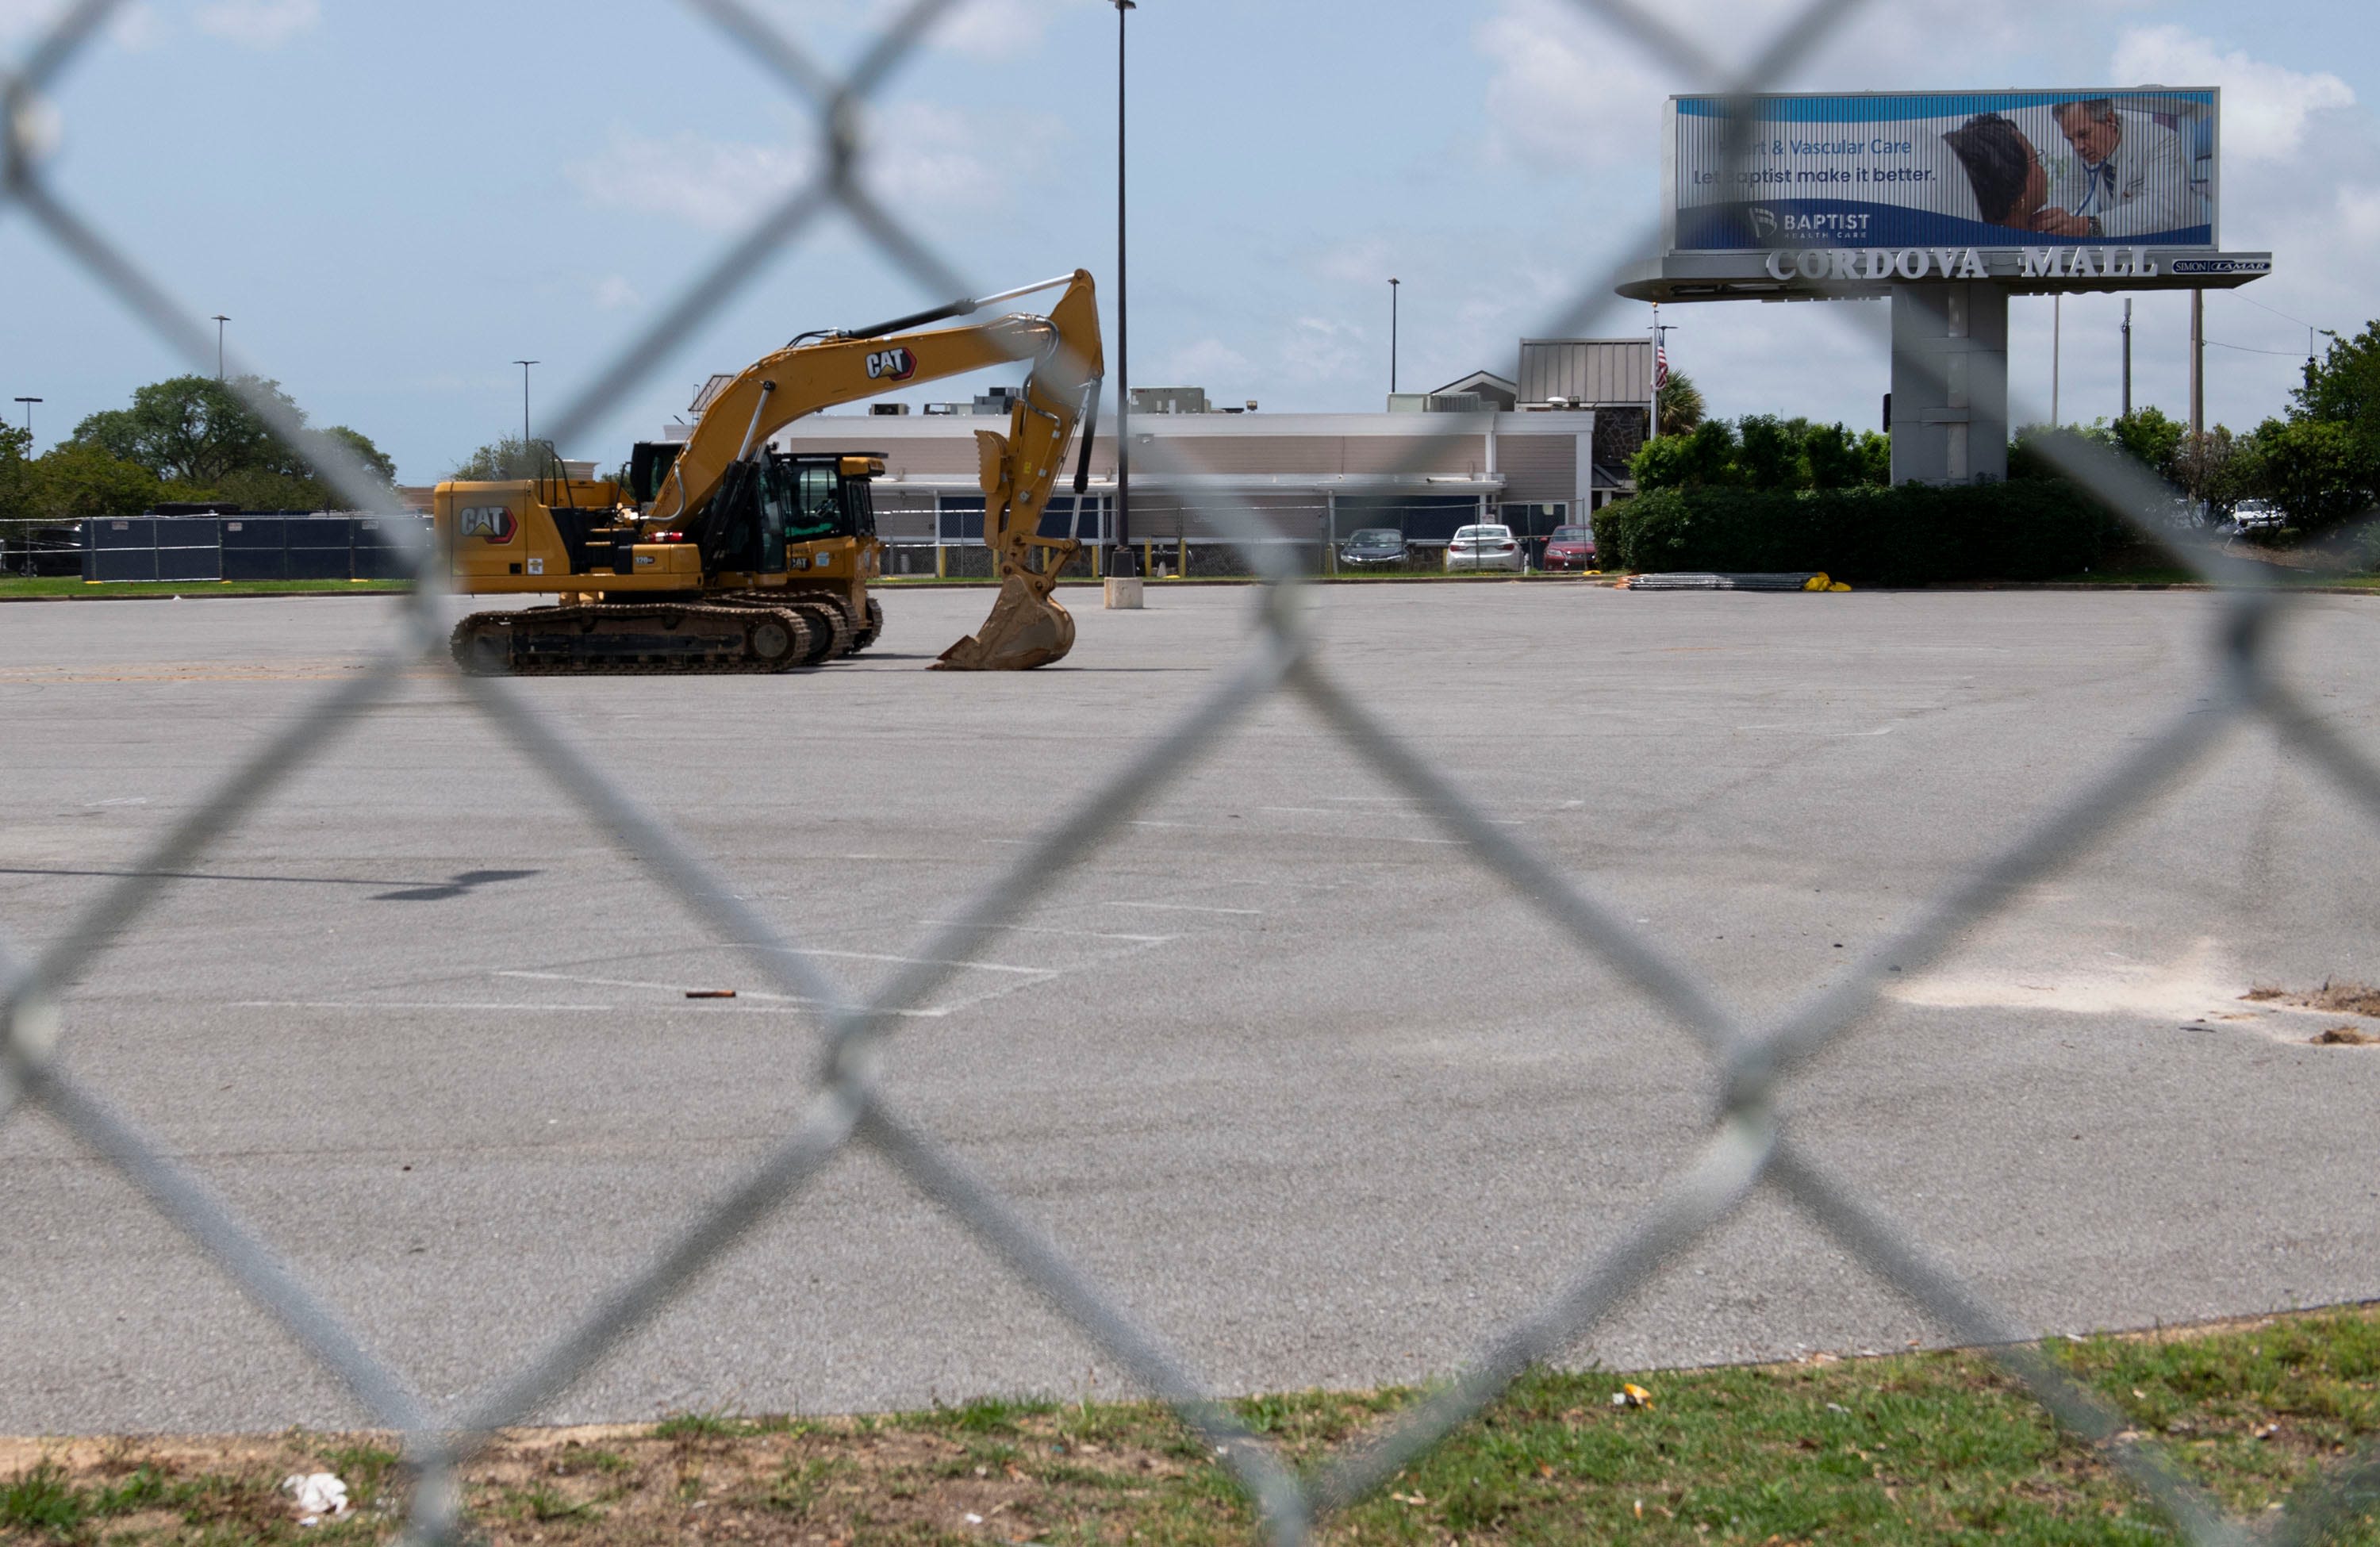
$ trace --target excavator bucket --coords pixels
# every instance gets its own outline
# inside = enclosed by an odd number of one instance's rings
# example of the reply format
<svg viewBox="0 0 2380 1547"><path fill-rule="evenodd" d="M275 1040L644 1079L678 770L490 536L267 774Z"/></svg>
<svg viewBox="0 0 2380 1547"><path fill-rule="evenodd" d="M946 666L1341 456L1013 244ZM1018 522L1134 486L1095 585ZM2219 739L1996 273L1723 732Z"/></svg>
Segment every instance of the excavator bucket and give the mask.
<svg viewBox="0 0 2380 1547"><path fill-rule="evenodd" d="M1071 615L1053 599L1037 593L1037 588L1026 577L1012 574L1003 583L990 613L977 634L961 640L941 654L934 670L1026 670L1063 658L1072 650L1076 629Z"/></svg>

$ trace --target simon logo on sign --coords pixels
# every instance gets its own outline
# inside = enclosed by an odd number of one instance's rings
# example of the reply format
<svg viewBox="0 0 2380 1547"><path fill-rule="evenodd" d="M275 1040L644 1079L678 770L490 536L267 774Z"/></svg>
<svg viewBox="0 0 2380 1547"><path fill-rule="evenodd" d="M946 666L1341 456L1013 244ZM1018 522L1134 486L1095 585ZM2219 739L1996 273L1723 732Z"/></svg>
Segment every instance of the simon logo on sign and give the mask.
<svg viewBox="0 0 2380 1547"><path fill-rule="evenodd" d="M507 506L465 507L457 514L457 533L463 537L480 537L492 543L509 543L517 530L515 515Z"/></svg>
<svg viewBox="0 0 2380 1547"><path fill-rule="evenodd" d="M894 347L869 353L867 358L867 372L869 378L897 381L905 380L913 375L917 368L914 354L905 347Z"/></svg>

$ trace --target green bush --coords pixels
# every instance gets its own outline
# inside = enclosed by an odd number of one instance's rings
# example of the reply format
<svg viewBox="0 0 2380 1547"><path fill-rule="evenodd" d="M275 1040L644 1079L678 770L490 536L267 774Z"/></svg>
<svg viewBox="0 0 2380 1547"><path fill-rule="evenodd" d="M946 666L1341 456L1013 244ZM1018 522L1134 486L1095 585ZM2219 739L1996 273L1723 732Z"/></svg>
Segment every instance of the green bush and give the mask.
<svg viewBox="0 0 2380 1547"><path fill-rule="evenodd" d="M1595 517L1599 554L1605 567L1642 571L1821 571L1854 584L1905 586L1953 580L2044 579L2082 571L2095 564L2119 529L2112 516L2076 487L2060 480L2038 479L1944 489L1917 484L1795 492L1714 488L1662 488L1605 508Z"/></svg>

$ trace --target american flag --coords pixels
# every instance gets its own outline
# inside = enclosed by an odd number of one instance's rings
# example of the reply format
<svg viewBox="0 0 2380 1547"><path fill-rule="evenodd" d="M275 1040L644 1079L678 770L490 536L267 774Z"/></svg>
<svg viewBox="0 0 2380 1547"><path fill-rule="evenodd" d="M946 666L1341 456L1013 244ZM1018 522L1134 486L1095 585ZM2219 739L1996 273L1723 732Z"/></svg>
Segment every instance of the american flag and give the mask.
<svg viewBox="0 0 2380 1547"><path fill-rule="evenodd" d="M1669 380L1669 368L1665 341L1657 340L1654 374L1655 392L1665 390Z"/></svg>

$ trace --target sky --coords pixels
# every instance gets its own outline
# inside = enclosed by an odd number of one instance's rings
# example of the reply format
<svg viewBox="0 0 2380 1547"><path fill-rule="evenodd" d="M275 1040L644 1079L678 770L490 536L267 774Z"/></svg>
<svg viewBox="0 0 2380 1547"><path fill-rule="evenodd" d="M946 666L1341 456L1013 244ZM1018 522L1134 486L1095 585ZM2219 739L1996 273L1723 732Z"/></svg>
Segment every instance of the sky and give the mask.
<svg viewBox="0 0 2380 1547"><path fill-rule="evenodd" d="M223 312L232 362L279 380L318 422L353 425L395 457L402 481L426 482L521 422L522 358L530 358L531 424L595 379L746 228L820 164L815 113L698 8L658 0L492 5L471 0L128 0L35 110L44 175L57 197L143 268L202 329ZM1390 383L1390 276L1399 277L1398 384L1425 390L1484 368L1512 374L1519 337L1545 335L1582 297L1607 301L1574 335L1643 337L1648 309L1610 298L1607 274L1638 250L1658 213L1661 101L1716 82L1658 59L1572 0L1142 0L1130 17L1130 373L1135 384L1191 384L1273 411L1378 410ZM2206 301L2208 416L2243 428L2282 409L2313 325L2350 334L2380 314L2380 64L2368 0L2273 0L2260 6L2132 0L1870 0L1777 85L1818 91L2169 84L2224 88L2223 246L2274 252L2273 276ZM1099 279L1114 370L1116 13L1107 0L957 0L859 113L865 183L974 295L1087 267ZM613 465L686 408L696 384L815 328L858 325L949 298L832 215L778 251L564 454ZM27 217L0 201L0 401L29 394L42 448L143 384L189 369ZM1716 415L1774 411L1873 427L1888 370L1883 303L1665 307L1673 366L1694 376ZM2117 412L2119 297L2064 303L2059 406L2070 420ZM1637 0L1730 67L1748 61L1799 6L1780 0ZM846 68L898 7L892 0L749 0L831 68ZM2168 292L2135 298L2135 400L2186 412L2188 298ZM2011 303L2011 410L2021 421L2049 412L2051 301ZM0 0L0 60L14 66L62 0ZM957 398L1014 371L906 395Z"/></svg>

